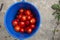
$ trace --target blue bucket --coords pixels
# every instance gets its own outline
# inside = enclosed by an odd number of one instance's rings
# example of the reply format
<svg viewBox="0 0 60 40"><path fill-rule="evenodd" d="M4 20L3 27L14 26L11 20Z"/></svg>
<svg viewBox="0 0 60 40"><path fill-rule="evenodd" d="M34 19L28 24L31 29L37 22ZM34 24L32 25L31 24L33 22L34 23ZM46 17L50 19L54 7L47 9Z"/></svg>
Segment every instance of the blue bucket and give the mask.
<svg viewBox="0 0 60 40"><path fill-rule="evenodd" d="M27 2L19 2L17 3L16 3L13 5L8 9L4 18L4 21L5 27L10 35L16 38L20 39L24 39L30 37L34 34L35 34L38 29L40 25L40 15L38 11L35 7L36 6L34 6L31 4ZM28 34L24 33L24 34L16 32L13 27L12 24L12 19L13 21L19 9L22 9L20 8L29 9L34 13L32 14L36 17L37 21L36 24L36 28L34 30L31 34Z"/></svg>

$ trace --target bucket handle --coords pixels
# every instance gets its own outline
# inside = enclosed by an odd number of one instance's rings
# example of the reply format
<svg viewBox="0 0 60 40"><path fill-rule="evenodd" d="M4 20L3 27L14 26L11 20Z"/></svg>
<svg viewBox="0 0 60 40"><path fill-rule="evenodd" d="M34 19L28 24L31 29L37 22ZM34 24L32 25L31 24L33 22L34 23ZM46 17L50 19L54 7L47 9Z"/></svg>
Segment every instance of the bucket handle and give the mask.
<svg viewBox="0 0 60 40"><path fill-rule="evenodd" d="M26 0L21 0L24 1Z"/></svg>

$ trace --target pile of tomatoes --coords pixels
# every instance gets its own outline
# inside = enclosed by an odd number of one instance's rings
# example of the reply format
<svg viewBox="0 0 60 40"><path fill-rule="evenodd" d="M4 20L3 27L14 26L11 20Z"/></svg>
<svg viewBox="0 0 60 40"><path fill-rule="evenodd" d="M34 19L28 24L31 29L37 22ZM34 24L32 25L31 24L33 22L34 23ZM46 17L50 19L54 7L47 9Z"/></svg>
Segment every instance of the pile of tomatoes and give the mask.
<svg viewBox="0 0 60 40"><path fill-rule="evenodd" d="M17 13L16 17L12 22L13 27L16 32L25 33L30 33L28 34L32 33L36 26L36 18L34 17L32 12L30 11L32 10L26 9L21 8L18 12L18 15Z"/></svg>

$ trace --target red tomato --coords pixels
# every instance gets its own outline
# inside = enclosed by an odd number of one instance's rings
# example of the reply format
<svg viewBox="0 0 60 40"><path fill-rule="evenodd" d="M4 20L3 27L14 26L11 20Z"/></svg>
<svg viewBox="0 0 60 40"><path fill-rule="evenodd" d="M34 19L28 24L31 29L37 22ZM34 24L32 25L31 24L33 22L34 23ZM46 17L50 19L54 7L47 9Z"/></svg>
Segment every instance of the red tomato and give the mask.
<svg viewBox="0 0 60 40"><path fill-rule="evenodd" d="M20 31L22 33L24 33L24 28L21 28Z"/></svg>
<svg viewBox="0 0 60 40"><path fill-rule="evenodd" d="M18 16L17 14L17 19L21 19L22 15L23 14L19 14Z"/></svg>
<svg viewBox="0 0 60 40"><path fill-rule="evenodd" d="M27 15L31 15L31 11L30 10L26 10L25 13Z"/></svg>
<svg viewBox="0 0 60 40"><path fill-rule="evenodd" d="M24 12L24 9L20 9L19 12L22 13Z"/></svg>
<svg viewBox="0 0 60 40"><path fill-rule="evenodd" d="M25 27L25 22L20 22L19 25L21 27Z"/></svg>
<svg viewBox="0 0 60 40"><path fill-rule="evenodd" d="M35 27L35 25L31 24L30 26L33 30Z"/></svg>
<svg viewBox="0 0 60 40"><path fill-rule="evenodd" d="M22 21L26 21L27 20L25 15L22 16Z"/></svg>
<svg viewBox="0 0 60 40"><path fill-rule="evenodd" d="M26 30L26 32L30 34L32 32L32 28L27 27Z"/></svg>
<svg viewBox="0 0 60 40"><path fill-rule="evenodd" d="M26 21L25 24L28 25L31 23L28 21Z"/></svg>
<svg viewBox="0 0 60 40"><path fill-rule="evenodd" d="M37 19L33 18L30 20L30 23L35 24L36 20Z"/></svg>
<svg viewBox="0 0 60 40"><path fill-rule="evenodd" d="M28 18L27 19L29 20L33 17L31 15L26 17Z"/></svg>
<svg viewBox="0 0 60 40"><path fill-rule="evenodd" d="M17 25L19 20L17 19L16 19L12 21L12 25L14 26Z"/></svg>
<svg viewBox="0 0 60 40"><path fill-rule="evenodd" d="M18 25L17 24L14 28L16 32L19 32L20 30L20 26Z"/></svg>

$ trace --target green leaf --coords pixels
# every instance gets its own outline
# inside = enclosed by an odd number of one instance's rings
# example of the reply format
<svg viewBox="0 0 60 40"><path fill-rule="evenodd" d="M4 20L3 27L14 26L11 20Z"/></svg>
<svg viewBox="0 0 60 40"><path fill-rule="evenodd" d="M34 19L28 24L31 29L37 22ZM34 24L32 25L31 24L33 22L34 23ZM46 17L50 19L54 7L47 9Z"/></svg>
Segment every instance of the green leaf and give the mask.
<svg viewBox="0 0 60 40"><path fill-rule="evenodd" d="M59 21L59 15L57 20Z"/></svg>
<svg viewBox="0 0 60 40"><path fill-rule="evenodd" d="M60 11L56 10L58 11L53 12L52 16L53 15L57 15L55 14L60 15Z"/></svg>
<svg viewBox="0 0 60 40"><path fill-rule="evenodd" d="M58 10L60 10L60 6L59 4Z"/></svg>
<svg viewBox="0 0 60 40"><path fill-rule="evenodd" d="M58 10L59 6L58 4L54 4L54 6L53 4L51 8L55 10Z"/></svg>
<svg viewBox="0 0 60 40"><path fill-rule="evenodd" d="M58 15L56 15L55 18L56 20L58 17Z"/></svg>
<svg viewBox="0 0 60 40"><path fill-rule="evenodd" d="M57 13L55 12L54 11L52 15L55 15Z"/></svg>
<svg viewBox="0 0 60 40"><path fill-rule="evenodd" d="M60 19L60 14L59 16L59 21Z"/></svg>
<svg viewBox="0 0 60 40"><path fill-rule="evenodd" d="M55 30L57 32L60 30L57 30L59 29Z"/></svg>
<svg viewBox="0 0 60 40"><path fill-rule="evenodd" d="M54 15L58 12L53 12L52 16L53 15Z"/></svg>
<svg viewBox="0 0 60 40"><path fill-rule="evenodd" d="M57 15L57 19L59 22L60 18L60 15Z"/></svg>

